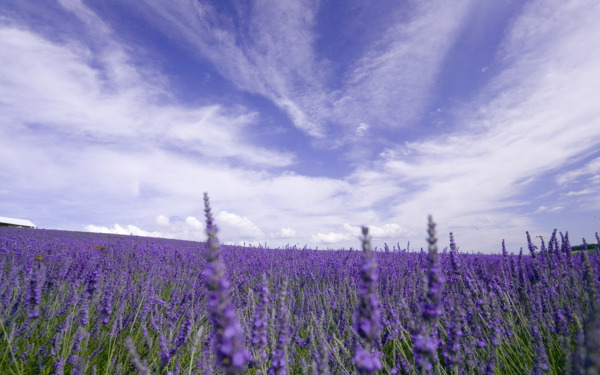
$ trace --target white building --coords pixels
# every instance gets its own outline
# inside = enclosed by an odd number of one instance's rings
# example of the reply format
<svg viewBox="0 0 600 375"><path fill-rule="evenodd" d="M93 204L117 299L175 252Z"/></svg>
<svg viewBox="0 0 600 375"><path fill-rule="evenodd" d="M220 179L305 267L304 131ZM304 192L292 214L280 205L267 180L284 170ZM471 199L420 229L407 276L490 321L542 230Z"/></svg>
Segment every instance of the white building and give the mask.
<svg viewBox="0 0 600 375"><path fill-rule="evenodd" d="M0 227L19 227L30 228L34 228L36 227L31 221L23 219L19 219L4 217L0 217Z"/></svg>

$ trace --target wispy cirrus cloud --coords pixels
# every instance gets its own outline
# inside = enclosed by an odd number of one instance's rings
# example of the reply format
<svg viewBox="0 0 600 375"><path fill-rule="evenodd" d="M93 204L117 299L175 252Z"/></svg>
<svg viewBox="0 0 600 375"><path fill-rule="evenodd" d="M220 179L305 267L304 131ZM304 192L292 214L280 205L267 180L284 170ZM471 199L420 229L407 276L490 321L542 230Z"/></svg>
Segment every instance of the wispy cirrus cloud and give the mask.
<svg viewBox="0 0 600 375"><path fill-rule="evenodd" d="M561 169L569 168L581 155L597 146L600 138L600 110L594 101L600 82L600 54L597 49L572 48L584 42L600 46L600 36L595 31L594 20L600 9L578 8L576 12L568 6L555 4L551 17L538 9L548 4L539 2L525 9L506 37L503 58L510 62L504 71L497 75L474 103L466 104L458 114L457 121L465 121L464 130L408 144L409 154L383 162L383 171L397 176L407 183L414 184L418 189L409 193L397 207L397 212L435 212L440 220L458 226L500 227L515 221L515 215L505 215L509 208L523 206L523 213L532 212L536 208L527 208L531 201L522 198L524 192L529 191L528 196L542 195L543 189L535 184L546 174L553 173L562 181L584 174L593 173L594 160L581 169L565 173ZM514 229L523 228L523 224L535 225L526 215L511 225ZM566 28L571 32L564 34L558 31ZM401 214L397 219L403 223Z"/></svg>
<svg viewBox="0 0 600 375"><path fill-rule="evenodd" d="M152 78L160 74L133 68L123 50L112 41L105 50L94 52L76 45L54 43L20 27L5 26L0 29L0 47L4 51L2 59L0 93L2 97L5 140L34 128L40 133L40 141L46 142L50 136L93 143L98 142L123 148L144 142L146 148L151 145L168 149L175 146L183 152L196 153L212 159L233 158L245 163L267 166L286 166L293 162L291 153L274 151L255 146L246 140L248 131L257 121L256 114L237 108L225 108L217 104L196 108L177 105L164 95L164 88Z"/></svg>
<svg viewBox="0 0 600 375"><path fill-rule="evenodd" d="M153 10L149 12L144 5L138 3L138 9L144 13L170 36L187 44L197 51L200 59L209 59L224 77L243 90L265 96L287 113L296 126L312 136L319 137L323 135L322 122L306 102L312 102L323 92L320 79L323 75L311 46L314 38L313 28L315 8L312 1L258 1L249 5L237 3L236 17L221 14L211 4L181 0L170 2L149 1L145 3Z"/></svg>
<svg viewBox="0 0 600 375"><path fill-rule="evenodd" d="M330 63L315 50L319 31L314 19L319 6L314 1L259 1L249 5L237 4L236 16L222 14L211 4L183 1L169 2L148 2L153 11L145 11L146 15L174 39L180 40L196 49L200 59L209 59L219 70L221 74L241 89L264 96L284 111L298 128L317 138L327 135L332 139L325 144L330 146L350 141L357 123L366 122L377 127L402 127L414 125L425 109L447 50L451 47L461 28L461 22L468 14L470 2L465 0L450 6L443 2L433 1L415 3L408 15L399 12L388 21L389 26L379 35L373 35L373 44L358 60L347 63L346 72L341 81L332 74Z"/></svg>
<svg viewBox="0 0 600 375"><path fill-rule="evenodd" d="M498 56L503 69L496 73L474 101L463 104L454 110L455 127L452 131L397 145L380 152L380 162L374 162L371 169L357 169L349 180L363 183L366 188L361 196L368 197L370 192L380 192L381 201L388 205L379 209L375 224L388 222L401 225L409 236L423 232L424 220L414 220L433 212L441 233L458 230L464 238L463 249L494 249L494 243L484 243L483 238L506 238L511 245L519 243L525 230L550 231L562 221L558 217L542 223L533 218L536 214L562 212L568 209L593 210L596 206L588 199L586 208L573 201L555 201L558 197L547 193L558 192L571 181L587 177L589 185L598 171L597 157L581 167L573 169L586 155L593 156L600 138L600 110L595 102L600 84L600 49L585 47L581 44L600 46L600 36L595 30L595 18L600 15L599 6L587 7L555 3L549 15L546 2L534 2L524 9L504 38L502 51ZM314 234L313 240L327 243L349 240L351 236L349 230ZM593 230L591 221L580 227L575 230ZM558 185L549 186L547 176L553 176ZM395 192L384 188L394 186L400 188ZM377 199L366 206L377 207Z"/></svg>
<svg viewBox="0 0 600 375"><path fill-rule="evenodd" d="M447 52L455 41L468 14L471 1L462 1L450 3L435 1L413 3L413 8L409 15L402 13L395 16L397 20L391 24L366 53L357 61L352 64L346 75L344 84L334 104L335 118L344 124L351 124L355 118L378 127L402 127L413 126L424 112L431 98L431 93Z"/></svg>

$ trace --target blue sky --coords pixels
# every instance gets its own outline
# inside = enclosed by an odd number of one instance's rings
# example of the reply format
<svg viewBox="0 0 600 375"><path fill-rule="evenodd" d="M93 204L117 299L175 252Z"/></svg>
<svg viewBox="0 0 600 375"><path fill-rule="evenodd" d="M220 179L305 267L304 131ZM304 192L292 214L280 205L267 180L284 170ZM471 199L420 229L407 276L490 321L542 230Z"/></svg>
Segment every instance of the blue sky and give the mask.
<svg viewBox="0 0 600 375"><path fill-rule="evenodd" d="M38 227L125 233L203 240L203 191L210 195L222 242L309 246L323 248L357 247L361 224L370 226L375 245L411 243L412 248L425 246L427 214L434 214L442 247L447 245L450 230L462 251L499 251L502 238L513 252L525 245L525 231L547 238L554 228L569 232L573 242L592 241L600 226L600 35L597 31L600 8L598 1L377 1L258 0L254 1L127 0L116 2L69 0L33 2L10 0L0 3L0 216L31 219Z"/></svg>

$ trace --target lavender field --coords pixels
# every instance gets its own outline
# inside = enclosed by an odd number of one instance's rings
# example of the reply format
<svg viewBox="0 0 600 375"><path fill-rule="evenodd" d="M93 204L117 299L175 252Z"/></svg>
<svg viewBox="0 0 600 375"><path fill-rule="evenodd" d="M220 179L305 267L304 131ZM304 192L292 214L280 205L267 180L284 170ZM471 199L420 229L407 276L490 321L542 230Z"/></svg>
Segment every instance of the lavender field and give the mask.
<svg viewBox="0 0 600 375"><path fill-rule="evenodd" d="M572 253L568 235L556 232L537 250L524 234L525 253L511 254L499 244L498 255L472 255L461 253L451 237L437 244L432 220L427 228L429 249L411 253L397 246L376 251L370 249L368 230L364 227L362 243L357 239L357 250L321 251L294 248L270 249L218 245L216 224L207 209L207 241L203 243L139 237L0 227L0 374L268 374L598 374L600 370L600 314L599 295L600 257L597 251Z"/></svg>

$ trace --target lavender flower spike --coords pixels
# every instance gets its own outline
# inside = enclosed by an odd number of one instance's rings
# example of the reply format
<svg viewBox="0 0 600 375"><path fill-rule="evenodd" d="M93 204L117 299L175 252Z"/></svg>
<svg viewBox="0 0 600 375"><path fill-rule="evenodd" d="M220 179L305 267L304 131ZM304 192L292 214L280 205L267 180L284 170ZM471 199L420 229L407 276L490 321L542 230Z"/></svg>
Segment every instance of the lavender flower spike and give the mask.
<svg viewBox="0 0 600 375"><path fill-rule="evenodd" d="M433 221L432 216L429 216L428 231L428 241L429 245L428 260L429 264L428 281L428 289L425 302L422 306L422 314L424 321L431 323L435 323L441 314L441 308L440 304L445 277L444 277L438 257L437 248L436 244L437 240L435 236L435 224Z"/></svg>
<svg viewBox="0 0 600 375"><path fill-rule="evenodd" d="M364 374L374 374L383 368L380 358L380 353L373 349L381 335L381 315L377 293L378 288L377 283L378 279L377 268L377 263L371 251L370 240L367 227L362 227L363 258L360 273L361 277L358 292L359 304L356 311L354 321L355 329L358 334L363 347L357 347L354 356L354 363L359 373Z"/></svg>
<svg viewBox="0 0 600 375"><path fill-rule="evenodd" d="M289 344L289 311L287 305L287 280L284 280L280 290L279 303L279 307L277 312L279 328L278 331L278 340L275 349L272 362L268 372L269 375L283 375L287 374L287 366L288 358L287 348Z"/></svg>
<svg viewBox="0 0 600 375"><path fill-rule="evenodd" d="M131 360L134 365L138 371L138 374L142 375L146 375L150 374L150 372L145 361L143 362L138 354L134 343L131 337L129 335L125 341L126 346L131 356Z"/></svg>
<svg viewBox="0 0 600 375"><path fill-rule="evenodd" d="M268 342L267 331L268 315L270 292L265 272L261 276L261 283L258 295L258 302L254 316L252 334L252 344L254 352L254 364L257 368L263 365L267 356L266 351Z"/></svg>
<svg viewBox="0 0 600 375"><path fill-rule="evenodd" d="M442 291L445 279L438 256L435 233L435 222L434 224L431 214L428 218L428 258L429 268L427 282L427 293L421 306L421 312L424 324L416 329L412 336L413 344L413 352L417 366L421 368L421 370L429 373L432 369L437 351L437 340L433 337L434 329L438 319L442 312L441 305L441 301Z"/></svg>
<svg viewBox="0 0 600 375"><path fill-rule="evenodd" d="M217 228L214 224L207 193L204 196L206 221L207 225L206 232L208 236L207 263L204 273L206 277L206 285L209 292L207 307L209 318L213 327L214 344L213 348L218 364L226 374L238 374L245 371L251 354L245 349L245 339L234 307L230 299L230 285L224 274L225 268L219 249L219 244L217 236Z"/></svg>
<svg viewBox="0 0 600 375"><path fill-rule="evenodd" d="M43 274L41 265L42 257L36 257L36 264L34 264L31 271L30 288L30 296L29 300L31 307L31 309L29 317L33 319L38 318L40 314L39 305L41 299L43 280Z"/></svg>

